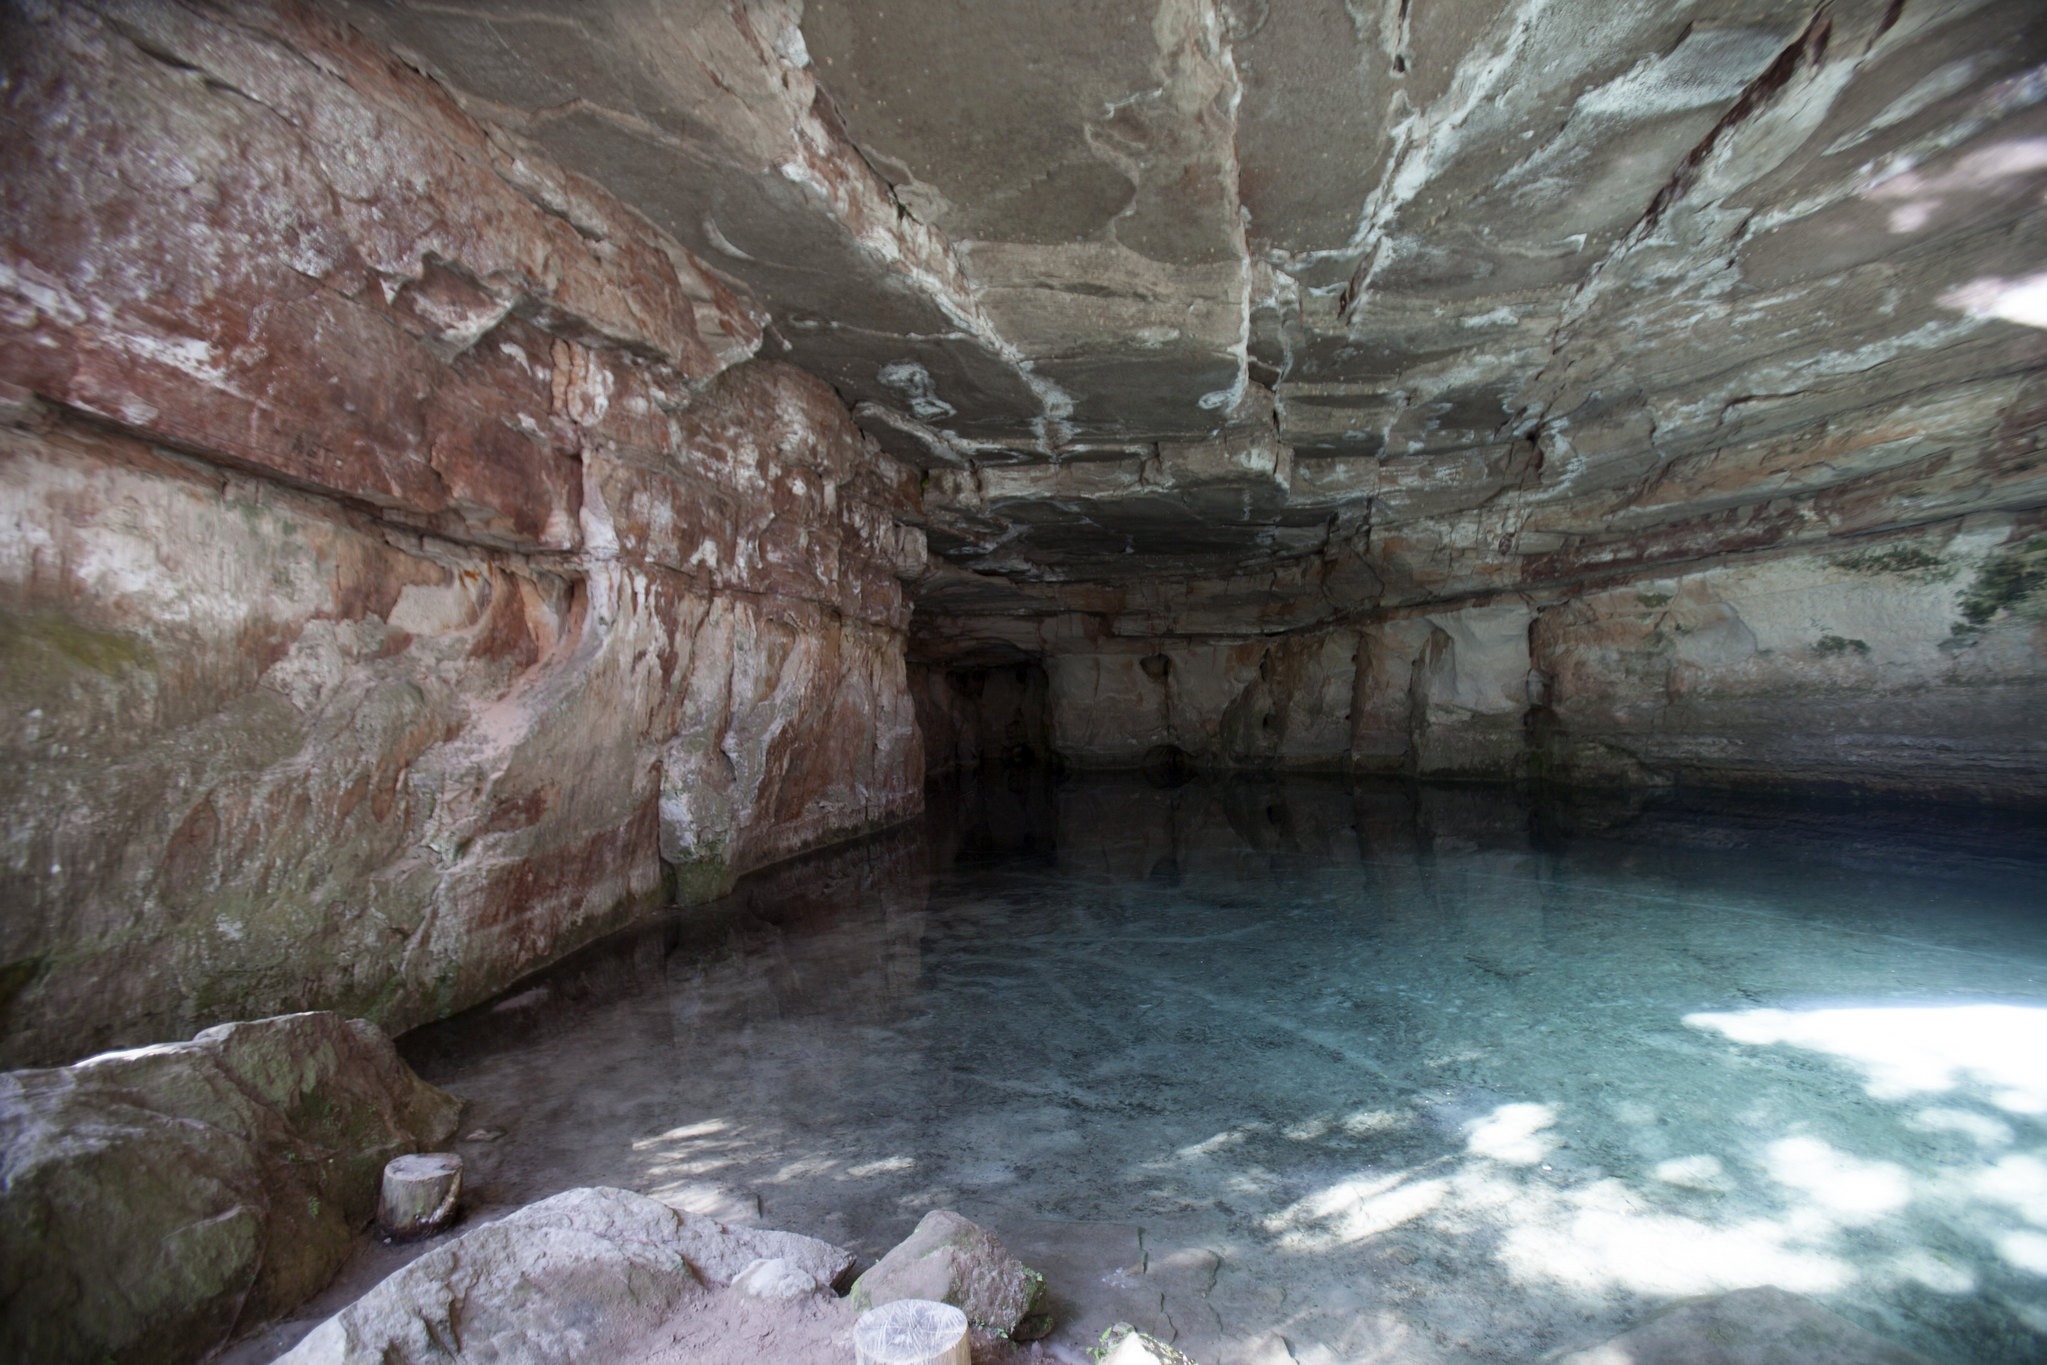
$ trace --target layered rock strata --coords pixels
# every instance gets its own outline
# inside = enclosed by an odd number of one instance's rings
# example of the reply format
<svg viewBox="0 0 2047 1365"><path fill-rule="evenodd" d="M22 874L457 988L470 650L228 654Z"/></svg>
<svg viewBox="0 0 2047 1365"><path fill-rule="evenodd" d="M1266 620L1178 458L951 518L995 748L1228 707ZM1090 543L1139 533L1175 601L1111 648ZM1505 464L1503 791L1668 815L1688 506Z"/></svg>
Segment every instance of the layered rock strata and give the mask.
<svg viewBox="0 0 2047 1365"><path fill-rule="evenodd" d="M10 7L5 18L8 117L1 133L0 372L8 383L0 450L0 705L5 755L0 1057L20 1064L181 1033L216 1019L320 1005L401 1027L454 1009L627 919L677 881L686 898L715 895L740 871L915 810L923 771L903 665L904 577L922 568L914 474L876 454L830 389L795 369L749 358L760 337L756 308L604 191L457 110L438 87L310 6L116 4Z"/></svg>

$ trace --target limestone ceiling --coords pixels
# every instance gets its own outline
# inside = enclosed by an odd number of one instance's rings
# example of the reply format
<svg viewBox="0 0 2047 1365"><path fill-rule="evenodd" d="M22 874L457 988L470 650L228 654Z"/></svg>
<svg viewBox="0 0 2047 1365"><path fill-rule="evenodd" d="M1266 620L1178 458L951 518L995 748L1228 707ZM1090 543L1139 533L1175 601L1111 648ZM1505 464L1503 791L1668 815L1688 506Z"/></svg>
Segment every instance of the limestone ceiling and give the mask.
<svg viewBox="0 0 2047 1365"><path fill-rule="evenodd" d="M760 302L775 348L833 383L883 448L927 470L928 536L946 560L922 598L938 614L1136 613L1145 629L1286 628L1367 605L1569 580L1608 569L2047 501L2039 453L2047 315L2047 7L2025 0L1001 0L588 0L352 0L351 13L504 128L604 183Z"/></svg>

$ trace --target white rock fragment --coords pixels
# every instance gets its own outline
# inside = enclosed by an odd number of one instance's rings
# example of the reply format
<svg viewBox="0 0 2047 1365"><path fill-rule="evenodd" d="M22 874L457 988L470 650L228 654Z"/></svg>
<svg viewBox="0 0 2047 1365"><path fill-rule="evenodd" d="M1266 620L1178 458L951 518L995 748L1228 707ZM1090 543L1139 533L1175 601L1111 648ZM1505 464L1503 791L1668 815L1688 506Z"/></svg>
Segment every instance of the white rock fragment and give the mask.
<svg viewBox="0 0 2047 1365"><path fill-rule="evenodd" d="M748 1263L731 1282L732 1288L756 1298L765 1299L791 1299L817 1292L824 1287L801 1266L780 1258L758 1258Z"/></svg>

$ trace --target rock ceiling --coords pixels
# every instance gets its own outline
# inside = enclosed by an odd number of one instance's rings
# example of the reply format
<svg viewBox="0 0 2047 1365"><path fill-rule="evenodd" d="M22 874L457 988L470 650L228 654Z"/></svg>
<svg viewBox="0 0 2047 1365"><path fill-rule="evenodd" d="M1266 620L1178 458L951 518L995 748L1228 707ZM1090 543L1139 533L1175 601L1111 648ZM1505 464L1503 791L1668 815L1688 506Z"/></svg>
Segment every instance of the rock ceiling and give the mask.
<svg viewBox="0 0 2047 1365"><path fill-rule="evenodd" d="M926 470L925 513L935 569L919 590L922 644L958 655L1056 646L1059 631L1246 632L1290 629L1373 607L1588 581L1606 573L2047 502L2038 433L2047 417L2047 8L2029 0L1156 0L751 0L417 0L351 0L349 15L445 84L511 141L530 140L618 194L758 301L775 351L830 381L883 449Z"/></svg>

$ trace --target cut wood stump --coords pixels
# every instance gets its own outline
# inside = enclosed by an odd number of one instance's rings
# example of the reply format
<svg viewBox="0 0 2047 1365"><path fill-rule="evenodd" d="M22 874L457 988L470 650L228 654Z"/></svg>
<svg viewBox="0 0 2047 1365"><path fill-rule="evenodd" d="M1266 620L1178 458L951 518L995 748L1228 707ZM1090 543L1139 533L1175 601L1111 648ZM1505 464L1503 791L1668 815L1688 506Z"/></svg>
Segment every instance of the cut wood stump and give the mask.
<svg viewBox="0 0 2047 1365"><path fill-rule="evenodd" d="M883 1304L862 1315L855 1326L854 1337L857 1365L971 1365L967 1317L961 1309L931 1300L903 1299Z"/></svg>
<svg viewBox="0 0 2047 1365"><path fill-rule="evenodd" d="M384 1167L377 1216L380 1231L391 1240L405 1240L433 1234L453 1222L462 1189L463 1158L453 1153L424 1153L398 1156Z"/></svg>

